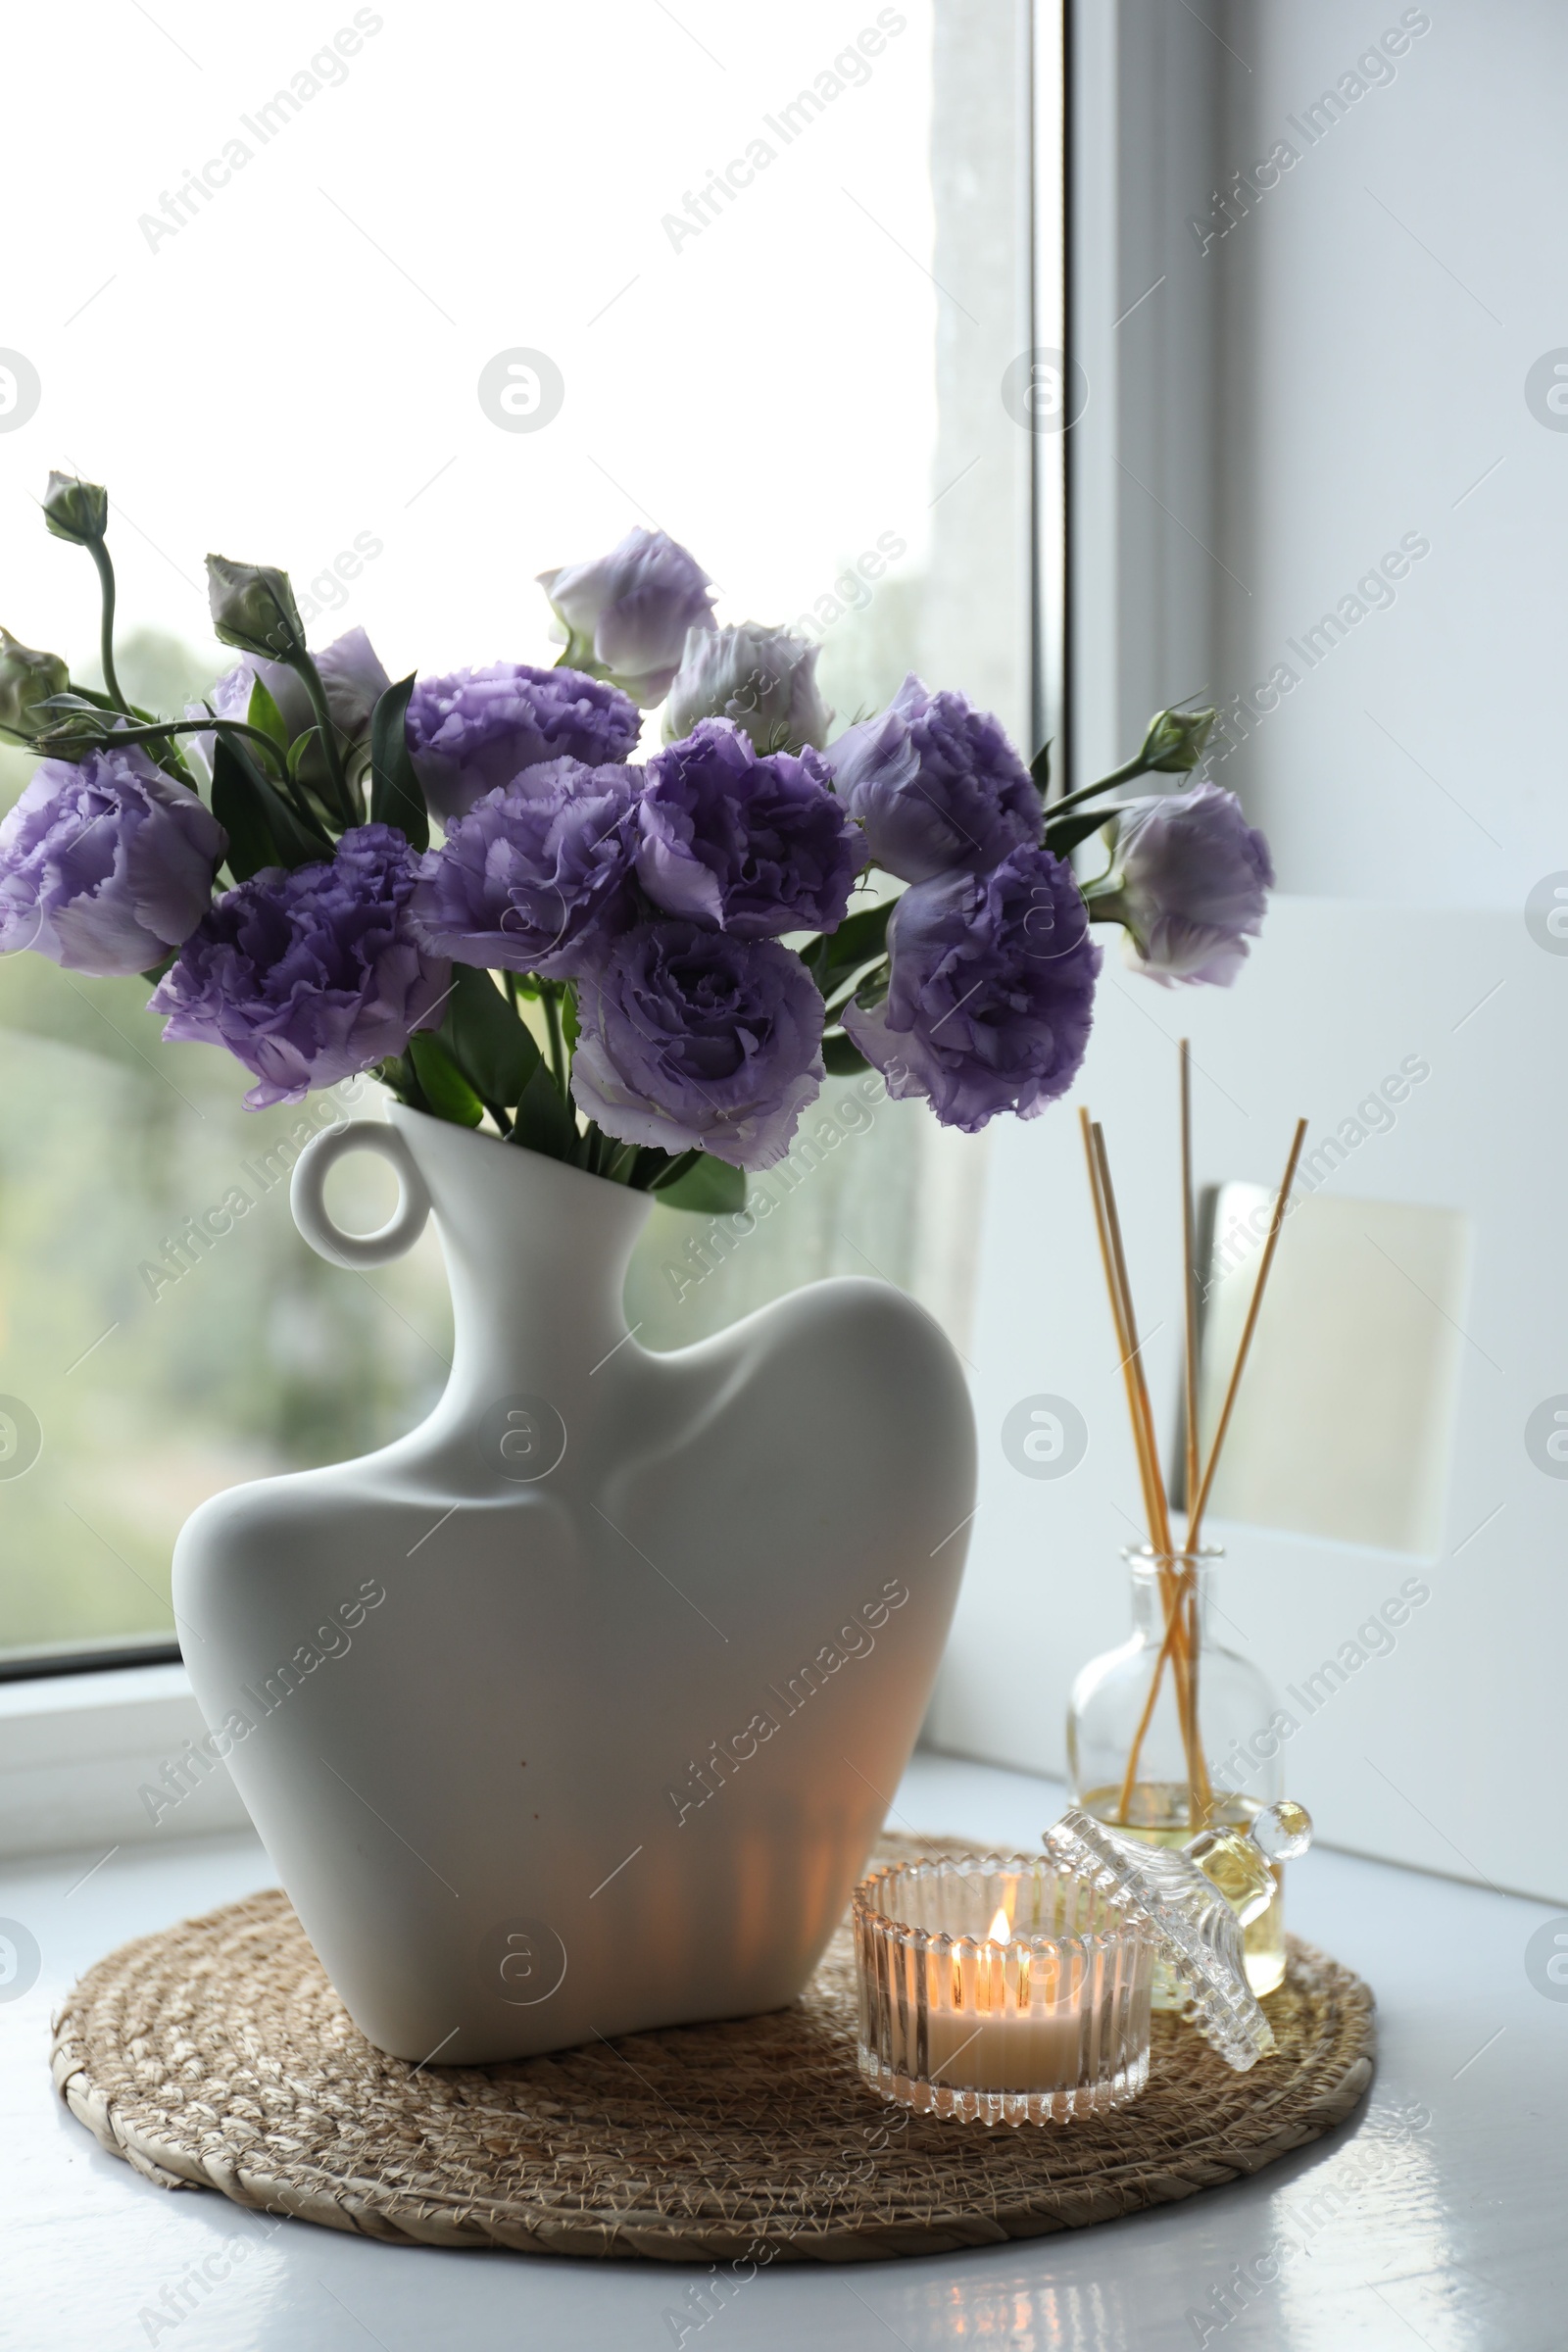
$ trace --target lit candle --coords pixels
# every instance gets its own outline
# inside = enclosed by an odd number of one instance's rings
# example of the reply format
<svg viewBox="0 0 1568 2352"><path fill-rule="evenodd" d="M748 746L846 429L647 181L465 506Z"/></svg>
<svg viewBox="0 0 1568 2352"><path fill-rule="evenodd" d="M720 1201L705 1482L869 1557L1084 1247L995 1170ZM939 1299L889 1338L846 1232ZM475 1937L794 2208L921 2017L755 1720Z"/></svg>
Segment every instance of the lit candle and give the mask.
<svg viewBox="0 0 1568 2352"><path fill-rule="evenodd" d="M856 1891L855 1914L860 2016L858 2057L861 2073L883 2097L923 2112L991 2124L1064 2122L1123 2104L1140 2093L1148 2078L1152 1946L1094 1886L1042 1856L991 1856L893 1865L878 1871Z"/></svg>
<svg viewBox="0 0 1568 2352"><path fill-rule="evenodd" d="M953 1952L944 1971L946 1999L925 2006L925 2077L959 2088L999 2091L1067 2090L1087 2079L1095 2022L1084 2001L1084 1971L1063 1965L1063 1956L1034 1954L1026 1943L1015 1947L1005 1907L998 1909L968 1970Z"/></svg>

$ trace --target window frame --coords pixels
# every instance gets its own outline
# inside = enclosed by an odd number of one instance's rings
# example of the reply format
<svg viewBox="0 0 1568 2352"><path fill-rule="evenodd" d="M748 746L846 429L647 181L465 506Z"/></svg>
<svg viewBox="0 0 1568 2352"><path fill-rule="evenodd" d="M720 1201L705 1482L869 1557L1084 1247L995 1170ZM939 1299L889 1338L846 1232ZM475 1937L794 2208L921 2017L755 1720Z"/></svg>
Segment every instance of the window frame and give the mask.
<svg viewBox="0 0 1568 2352"><path fill-rule="evenodd" d="M178 1662L182 1655L177 1639L149 1636L143 1640L102 1644L84 1643L79 1649L66 1646L20 1650L10 1655L0 1655L0 1684L39 1680L50 1676L93 1674Z"/></svg>

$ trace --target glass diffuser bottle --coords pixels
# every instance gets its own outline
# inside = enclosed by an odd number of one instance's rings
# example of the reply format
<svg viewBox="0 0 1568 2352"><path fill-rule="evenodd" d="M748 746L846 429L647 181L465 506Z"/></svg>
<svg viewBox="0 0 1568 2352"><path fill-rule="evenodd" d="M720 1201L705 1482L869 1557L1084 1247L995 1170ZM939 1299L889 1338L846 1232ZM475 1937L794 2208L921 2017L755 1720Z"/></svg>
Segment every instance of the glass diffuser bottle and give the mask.
<svg viewBox="0 0 1568 2352"><path fill-rule="evenodd" d="M1133 1629L1129 1640L1086 1664L1074 1683L1069 1703L1067 1742L1072 1800L1085 1814L1152 1844L1178 1848L1200 1831L1235 1828L1244 1831L1283 1793L1276 1698L1256 1666L1212 1639L1210 1580L1223 1551L1205 1545L1196 1556L1178 1551L1163 1557L1146 1546L1124 1552L1131 1576ZM1264 1996L1282 1983L1285 1967L1282 1869L1274 1862L1275 1898L1245 1930L1246 1973L1254 1995ZM1179 2008L1182 1999L1165 1972L1155 1969L1154 2006ZM1168 1640L1171 1608L1181 1611L1184 1642Z"/></svg>
<svg viewBox="0 0 1568 2352"><path fill-rule="evenodd" d="M1091 1196L1151 1544L1125 1553L1132 1579L1133 1630L1129 1641L1086 1665L1074 1685L1068 1710L1069 1774L1076 1807L1087 1818L1153 1846L1173 1849L1209 1835L1244 1837L1281 1794L1279 1749L1282 1731L1273 1694L1256 1667L1211 1639L1209 1585L1218 1550L1202 1543L1203 1520L1254 1333L1305 1137L1306 1120L1298 1120L1222 1399L1205 1447L1200 1424L1200 1305L1189 1045L1180 1042L1181 1174L1185 1474L1180 1499L1188 1517L1181 1546L1173 1539L1170 1493L1161 1465L1123 1236L1103 1131L1083 1106L1080 1119ZM1255 1840L1274 1879L1274 1897L1258 1912L1253 1894L1227 1898L1245 1932L1245 1966L1254 1997L1275 1990L1286 1974L1281 1858L1289 1842ZM1154 2006L1180 2010L1185 2005L1176 1975L1155 1967Z"/></svg>

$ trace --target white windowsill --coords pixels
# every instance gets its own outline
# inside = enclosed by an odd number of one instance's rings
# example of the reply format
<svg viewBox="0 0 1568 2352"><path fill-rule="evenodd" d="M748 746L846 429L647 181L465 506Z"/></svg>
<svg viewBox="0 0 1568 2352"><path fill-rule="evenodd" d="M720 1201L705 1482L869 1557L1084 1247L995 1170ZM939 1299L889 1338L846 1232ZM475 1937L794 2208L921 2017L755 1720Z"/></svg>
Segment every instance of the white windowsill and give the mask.
<svg viewBox="0 0 1568 2352"><path fill-rule="evenodd" d="M6 2119L10 2230L31 2258L14 2265L6 2317L28 2352L131 2352L166 2333L141 2316L176 2296L175 2352L231 2352L236 2344L328 2352L378 2342L391 2352L461 2342L466 2352L629 2352L684 2340L688 2352L773 2352L804 2345L838 2352L888 2342L926 2352L956 2344L1078 2345L1085 2352L1175 2352L1201 2339L1222 2351L1384 2352L1421 2341L1440 2352L1510 2352L1560 2341L1559 2187L1568 2159L1568 2007L1540 1995L1523 1963L1544 1906L1381 1864L1318 1852L1290 1869L1292 1926L1362 1973L1379 1994L1381 2054L1369 2100L1344 2128L1253 2176L1118 2223L949 2256L766 2271L698 2332L689 2290L710 2277L706 2266L576 2261L393 2246L236 2207L210 2192L161 2190L98 2149L53 2094L46 2060L49 2021L74 1978L116 1944L273 1883L268 1857L250 1835L146 1841L39 1858L8 1870L4 1909L26 1926L42 1953L39 1980L0 2010L0 2111ZM923 1753L901 1784L889 1826L954 1833L990 1848L1032 1848L1062 1801L1055 1783ZM1281 2246L1286 2256L1222 2326L1214 2292ZM176 1668L135 1670L164 1680L139 1703L182 1707ZM112 1720L126 1694L75 1712ZM201 2263L240 2253L210 2286ZM28 1712L7 1696L7 1735Z"/></svg>
<svg viewBox="0 0 1568 2352"><path fill-rule="evenodd" d="M141 1789L159 1785L165 1770L205 1728L182 1664L169 1663L0 1683L0 1857L104 1845L155 1842L250 1829L249 1820L224 1768L192 1781L191 1792L160 1809L157 1823Z"/></svg>

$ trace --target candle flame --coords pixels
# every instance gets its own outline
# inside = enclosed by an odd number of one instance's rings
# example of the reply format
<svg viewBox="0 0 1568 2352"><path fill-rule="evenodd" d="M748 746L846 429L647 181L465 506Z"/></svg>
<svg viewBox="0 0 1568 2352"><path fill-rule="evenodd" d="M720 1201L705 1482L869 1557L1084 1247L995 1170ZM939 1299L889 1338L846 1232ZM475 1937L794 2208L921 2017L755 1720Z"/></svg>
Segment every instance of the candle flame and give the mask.
<svg viewBox="0 0 1568 2352"><path fill-rule="evenodd" d="M987 1931L988 1940L1005 1944L1011 1941L1011 1928L1006 1910L1004 1906L999 1908Z"/></svg>

